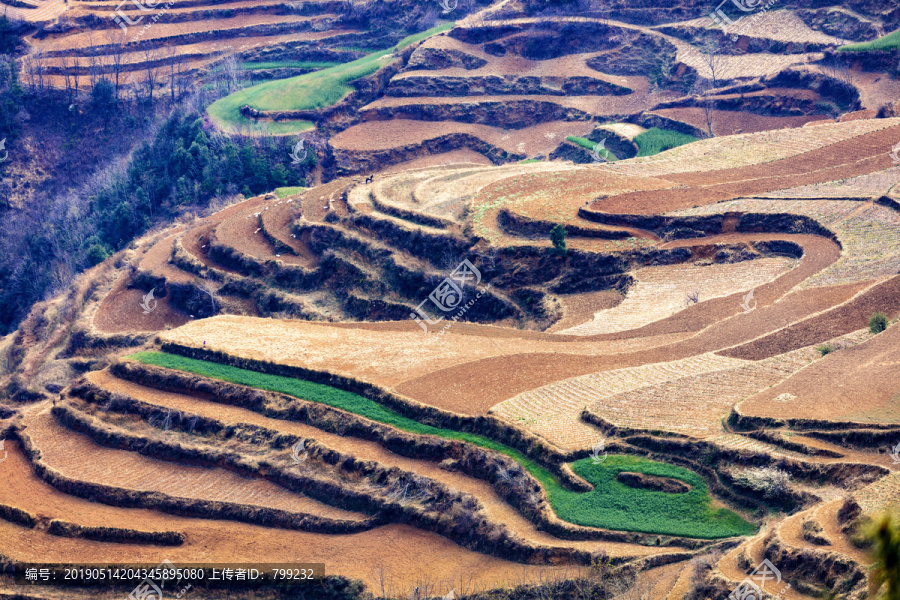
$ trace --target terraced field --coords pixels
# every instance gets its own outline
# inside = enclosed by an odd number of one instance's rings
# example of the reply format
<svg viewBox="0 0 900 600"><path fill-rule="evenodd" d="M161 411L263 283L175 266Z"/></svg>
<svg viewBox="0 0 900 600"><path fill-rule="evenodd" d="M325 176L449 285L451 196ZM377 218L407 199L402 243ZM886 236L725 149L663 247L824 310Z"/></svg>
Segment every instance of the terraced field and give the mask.
<svg viewBox="0 0 900 600"><path fill-rule="evenodd" d="M582 571L604 557L642 572L638 582L673 600L683 600L699 582L726 594L769 555L793 586L784 597L805 598L810 586L830 585L847 597L832 556L799 534L806 518L818 521L845 569L847 585L860 590L869 562L842 540L837 503L853 497L869 515L892 498L897 466L888 454L900 432L894 379L898 344L897 212L880 191L896 175L888 153L900 119L864 119L699 141L646 158L591 165L546 161L490 167L468 163L336 178L323 185L251 198L202 219L152 233L116 258L122 266L86 293L75 324L46 348L54 313L36 313L21 335L21 365L40 365L47 357L66 362L74 374L66 386L40 388L3 411L2 431L18 469L12 492L0 491L0 504L92 525L73 509L50 509L35 489L63 507L96 499L97 514L117 526L186 533L170 558L326 560L331 574L360 579L372 591L382 585L374 555L382 556L397 596L408 596L435 563L430 590L446 595L462 572L481 589ZM63 561L75 553L102 561L148 557L146 546L69 538L54 546L44 532L0 521L13 546L1 550L15 560ZM518 54L468 70L459 43L431 42L413 64L457 59L453 77L513 68ZM776 497L753 486L760 477L781 477L783 491ZM874 311L886 313L886 332L866 328ZM703 554L713 567L695 575L688 561ZM605 128L627 139L643 126ZM127 494L130 509L114 506L113 494ZM809 570L797 568L791 553L802 551ZM841 188L836 196L814 195L821 187ZM545 88L551 74L533 73Z"/></svg>

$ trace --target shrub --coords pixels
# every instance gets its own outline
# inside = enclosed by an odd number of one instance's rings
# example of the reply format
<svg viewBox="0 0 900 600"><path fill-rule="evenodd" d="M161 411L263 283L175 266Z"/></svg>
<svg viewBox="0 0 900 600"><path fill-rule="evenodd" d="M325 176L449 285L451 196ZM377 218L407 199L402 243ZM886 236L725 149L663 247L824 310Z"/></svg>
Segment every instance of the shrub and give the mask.
<svg viewBox="0 0 900 600"><path fill-rule="evenodd" d="M562 225L556 224L550 232L550 240L556 252L563 255L567 252L566 245L566 236L567 234L565 229Z"/></svg>
<svg viewBox="0 0 900 600"><path fill-rule="evenodd" d="M871 316L869 323L869 329L871 333L876 334L884 331L888 326L888 319L886 315L882 313L876 313Z"/></svg>
<svg viewBox="0 0 900 600"><path fill-rule="evenodd" d="M779 500L789 495L790 491L789 485L790 481L790 477L788 473L775 467L759 467L757 468L748 468L736 475L735 479L738 480L747 487L760 493L764 498L772 500Z"/></svg>
<svg viewBox="0 0 900 600"><path fill-rule="evenodd" d="M824 356L834 351L833 347L827 344L817 346L816 350L821 354L819 355Z"/></svg>

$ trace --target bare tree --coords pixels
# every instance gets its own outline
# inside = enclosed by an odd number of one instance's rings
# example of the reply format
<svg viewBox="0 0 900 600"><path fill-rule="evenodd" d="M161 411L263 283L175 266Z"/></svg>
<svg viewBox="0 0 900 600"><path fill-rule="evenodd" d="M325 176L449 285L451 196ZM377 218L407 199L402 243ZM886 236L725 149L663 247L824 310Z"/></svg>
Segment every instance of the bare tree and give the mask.
<svg viewBox="0 0 900 600"><path fill-rule="evenodd" d="M699 51L705 65L708 68L711 82L713 88L719 87L720 80L723 74L725 61L719 44L713 40L707 39L699 46Z"/></svg>
<svg viewBox="0 0 900 600"><path fill-rule="evenodd" d="M169 63L169 83L172 103L174 104L179 91L179 81L181 74L181 70L183 62L181 56L176 47L177 46L167 46L168 61Z"/></svg>
<svg viewBox="0 0 900 600"><path fill-rule="evenodd" d="M222 62L221 79L224 84L228 93L232 93L232 87L236 88L238 83L239 65L237 59L234 55L230 55Z"/></svg>
<svg viewBox="0 0 900 600"><path fill-rule="evenodd" d="M71 96L72 83L68 57L63 56L61 60L60 69L64 79L64 83L67 95Z"/></svg>
<svg viewBox="0 0 900 600"><path fill-rule="evenodd" d="M74 87L74 93L73 98L77 99L79 90L79 86L81 63L81 58L76 55L72 57L72 68Z"/></svg>
<svg viewBox="0 0 900 600"><path fill-rule="evenodd" d="M89 50L88 63L89 80L92 88L97 84L99 77L101 65L100 62L100 58L96 50L94 33L90 32L88 36L88 52Z"/></svg>
<svg viewBox="0 0 900 600"><path fill-rule="evenodd" d="M120 87L120 79L125 67L125 59L127 40L127 33L121 29L117 29L113 33L109 33L107 38L110 49L110 54L112 70L114 78L115 94L116 99L118 100Z"/></svg>
<svg viewBox="0 0 900 600"><path fill-rule="evenodd" d="M708 80L697 78L694 83L693 88L693 93L697 100L697 104L703 112L707 133L709 137L714 137L713 128L713 119L714 103L712 97L710 96L711 84Z"/></svg>
<svg viewBox="0 0 900 600"><path fill-rule="evenodd" d="M46 70L47 62L47 58L42 52L34 53L34 67L36 75L38 89L43 90L45 85L45 78L47 74Z"/></svg>
<svg viewBox="0 0 900 600"><path fill-rule="evenodd" d="M159 51L153 47L142 51L142 55L145 71L145 78L144 83L148 99L152 105L153 99L153 91L157 83L159 73L157 63L159 59Z"/></svg>

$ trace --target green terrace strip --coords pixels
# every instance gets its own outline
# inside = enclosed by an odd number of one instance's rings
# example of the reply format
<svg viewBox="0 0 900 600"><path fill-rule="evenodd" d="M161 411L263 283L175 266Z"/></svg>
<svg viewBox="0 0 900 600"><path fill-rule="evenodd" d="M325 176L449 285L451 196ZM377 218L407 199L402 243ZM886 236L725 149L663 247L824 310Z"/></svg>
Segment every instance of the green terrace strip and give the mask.
<svg viewBox="0 0 900 600"><path fill-rule="evenodd" d="M306 190L307 188L300 186L289 186L287 187L280 187L275 189L274 192L279 199L298 194Z"/></svg>
<svg viewBox="0 0 900 600"><path fill-rule="evenodd" d="M225 132L243 126L250 126L253 122L240 114L240 108L246 104L260 111L305 111L322 109L335 104L353 91L350 82L372 74L392 61L394 52L404 47L451 28L451 22L405 38L395 47L374 52L356 60L294 77L271 81L248 87L218 100L208 107L207 111L216 126ZM275 134L284 134L307 130L313 128L313 123L302 120L286 121L268 124L268 131Z"/></svg>
<svg viewBox="0 0 900 600"><path fill-rule="evenodd" d="M697 141L698 138L687 134L669 130L665 130L654 127L635 136L633 141L638 145L638 152L636 157L643 157L655 155L666 150Z"/></svg>
<svg viewBox="0 0 900 600"><path fill-rule="evenodd" d="M340 65L342 63L336 62L293 61L272 61L264 62L245 62L240 65L240 70L260 70L285 68L308 69L321 69L328 68Z"/></svg>
<svg viewBox="0 0 900 600"><path fill-rule="evenodd" d="M599 464L593 464L593 459L583 459L572 464L575 472L596 487L587 493L567 491L549 471L517 450L479 435L427 425L402 415L368 398L329 386L295 378L268 374L162 352L144 351L126 357L143 363L188 372L198 375L264 390L287 394L305 400L325 404L409 432L468 442L474 445L499 452L516 460L544 486L552 507L561 519L579 525L645 533L711 539L752 534L756 528L731 510L711 507L707 486L701 477L688 469L629 456L610 456ZM628 487L614 479L621 470L674 478L690 485L692 490L681 495Z"/></svg>
<svg viewBox="0 0 900 600"><path fill-rule="evenodd" d="M838 50L843 51L856 52L854 51L890 50L894 48L900 49L900 29L884 36L868 42L862 42L845 45L838 48Z"/></svg>
<svg viewBox="0 0 900 600"><path fill-rule="evenodd" d="M586 138L574 136L567 136L566 140L591 151L593 151L598 142L595 142ZM602 157L611 162L618 160L618 158L611 152L607 149L601 148L598 153Z"/></svg>

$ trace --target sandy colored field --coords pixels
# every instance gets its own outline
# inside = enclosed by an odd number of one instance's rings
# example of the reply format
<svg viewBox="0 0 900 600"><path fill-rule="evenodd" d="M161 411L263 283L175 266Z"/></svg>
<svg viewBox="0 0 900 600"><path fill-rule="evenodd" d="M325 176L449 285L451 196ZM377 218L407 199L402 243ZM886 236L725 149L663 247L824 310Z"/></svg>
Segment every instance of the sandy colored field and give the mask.
<svg viewBox="0 0 900 600"><path fill-rule="evenodd" d="M900 213L870 201L830 200L810 200L742 199L718 204L714 206L703 206L673 213L679 215L696 215L719 214L730 211L754 213L788 213L808 216L829 229L836 234L843 248L840 258L831 265L800 284L800 288L859 282L892 275L900 271L900 246L892 242L900 237Z"/></svg>
<svg viewBox="0 0 900 600"><path fill-rule="evenodd" d="M313 269L318 263L317 257L310 251L308 247L290 233L292 223L299 215L301 211L301 204L299 195L294 197L276 201L267 205L270 210L263 210L260 216L263 229L277 240L293 249L296 254L282 253L278 258L289 264L296 264Z"/></svg>
<svg viewBox="0 0 900 600"><path fill-rule="evenodd" d="M779 529L779 537L790 546L811 550L835 551L845 555L855 561L864 565L871 565L871 557L868 553L852 545L848 537L842 531L836 515L843 504L843 500L832 500L791 516L783 521ZM822 526L822 531L818 534L832 542L827 546L814 545L802 538L802 525L805 520L810 520Z"/></svg>
<svg viewBox="0 0 900 600"><path fill-rule="evenodd" d="M892 166L886 169L869 174L862 175L845 180L841 180L806 186L802 186L778 190L763 195L763 197L778 198L796 198L800 199L821 197L832 198L848 197L849 198L885 196L900 183L900 166Z"/></svg>
<svg viewBox="0 0 900 600"><path fill-rule="evenodd" d="M515 534L532 543L555 547L573 547L593 552L601 549L613 556L641 556L670 550L623 543L588 541L582 542L559 539L541 531L499 496L492 486L485 482L460 473L443 469L435 462L412 459L395 454L376 443L356 438L336 435L301 423L269 418L245 409L209 402L189 396L164 392L115 378L105 371L90 374L89 379L106 389L131 396L156 405L213 418L230 423L250 423L289 434L308 437L330 448L350 454L359 459L375 461L386 467L394 467L436 480L454 489L469 493L480 500L491 520L504 524Z"/></svg>
<svg viewBox="0 0 900 600"><path fill-rule="evenodd" d="M719 138L704 139L666 151L651 157L637 158L606 165L613 172L633 175L658 177L678 173L709 172L767 163L801 154L862 135L900 124L900 118L893 118L825 124L820 126L778 130L753 134L747 133Z"/></svg>
<svg viewBox="0 0 900 600"><path fill-rule="evenodd" d="M716 136L723 136L744 133L750 133L800 127L807 123L824 119L819 115L781 117L757 115L752 113L711 109L712 132ZM707 131L707 125L705 112L704 108L682 108L657 109L651 113L688 124L703 131Z"/></svg>
<svg viewBox="0 0 900 600"><path fill-rule="evenodd" d="M742 196L752 196L791 186L813 184L866 174L885 169L892 164L887 151L900 135L900 124L888 128L791 157L752 166L708 172L670 174L665 178L686 187L662 192L638 192L620 195L595 201L590 205L593 209L604 212L648 214L678 210L704 204L709 204ZM852 125L866 121L852 121L843 125Z"/></svg>
<svg viewBox="0 0 900 600"><path fill-rule="evenodd" d="M558 333L577 335L591 335L631 330L670 316L687 307L689 302L687 295L696 293L699 300L705 300L727 296L739 291L749 291L778 277L793 266L795 260L779 257L753 259L739 263L706 265L684 264L637 269L630 274L637 281L628 292L623 302L613 308L595 313L590 321Z"/></svg>
<svg viewBox="0 0 900 600"><path fill-rule="evenodd" d="M716 564L722 575L732 581L735 587L749 575L753 572L753 568L763 562L763 532L758 535L746 541L729 552ZM778 597L788 600L812 600L813 597L801 594L792 587L786 589L786 582L778 582L770 579L764 583L763 591L772 595L782 594ZM748 571L741 569L738 562L738 557L746 549L754 566ZM770 522L770 526L777 527L780 523L776 521Z"/></svg>
<svg viewBox="0 0 900 600"><path fill-rule="evenodd" d="M95 542L47 535L0 520L0 536L4 541L4 554L15 560L31 562L71 563L73 556L86 563L158 563L167 558L176 564L193 562L244 563L250 555L258 563L324 562L328 574L339 574L363 580L370 589L377 589L376 570L382 566L397 590L407 590L416 585L417 578L430 577L432 581L449 582L463 575L483 585L491 586L560 573L560 568L522 565L466 550L440 536L403 525L390 525L355 535L330 535L288 531L226 521L192 519L140 509L120 509L65 495L41 481L33 473L15 443L7 442L8 458L0 467L4 474L4 486L0 486L0 502L49 518L58 518L83 525L131 528L138 524L146 531L184 531L187 540L184 546L161 549L157 547L128 544Z"/></svg>
<svg viewBox="0 0 900 600"><path fill-rule="evenodd" d="M728 33L757 38L801 44L810 43L833 45L842 45L847 41L812 29L793 12L782 10L775 11L755 13L741 20L728 29ZM678 23L676 27L708 28L716 25L709 16L705 16L700 18Z"/></svg>
<svg viewBox="0 0 900 600"><path fill-rule="evenodd" d="M137 453L105 447L97 444L87 437L69 430L57 423L46 407L42 412L29 414L26 420L28 434L41 451L44 462L67 477L78 480L145 492L160 492L174 497L200 499L273 508L298 513L306 513L337 519L362 520L366 515L331 506L285 489L266 480L242 477L224 469L213 469L203 466L193 466L152 459Z"/></svg>
<svg viewBox="0 0 900 600"><path fill-rule="evenodd" d="M684 423L694 418L706 418L718 424L718 415L710 414L699 405L693 406L683 413L684 406L673 407L661 420L656 412L663 407L663 402L629 404L619 399L622 394L670 381L676 386L692 375L722 371L737 367L745 362L709 354L671 362L607 371L581 376L551 384L526 392L492 407L491 412L535 433L565 449L588 449L604 435L597 428L582 421L579 416L584 408L588 408L618 425L684 432ZM708 410L711 406L701 406Z"/></svg>
<svg viewBox="0 0 900 600"><path fill-rule="evenodd" d="M194 345L197 339L205 339L208 347L237 355L300 365L356 377L390 387L413 398L467 414L479 414L504 399L551 382L591 372L675 360L742 343L809 315L798 307L809 308L804 296L796 302L775 302L797 284L837 259L834 243L814 236L777 236L798 241L807 251L794 269L754 291L760 308L743 315L740 293L698 304L678 314L637 331L589 337L510 333L500 335L502 328L453 325L444 336L427 336L412 322L379 327L341 326L229 316L219 316L159 334L164 339ZM644 345L638 336L666 335L687 331L698 331L697 335L664 346ZM822 296L828 302L845 301L845 295ZM732 234L725 239L754 239L754 235ZM250 326L256 335L250 340L243 332Z"/></svg>
<svg viewBox="0 0 900 600"><path fill-rule="evenodd" d="M121 278L104 298L94 318L93 324L100 331L108 333L158 331L167 327L177 327L188 322L190 317L170 305L167 300L156 295L163 292L155 289L153 299L148 301L147 307L154 309L148 312L143 306L147 292L137 289L129 289L125 280Z"/></svg>
<svg viewBox="0 0 900 600"><path fill-rule="evenodd" d="M750 397L739 405L741 412L748 415L782 418L789 414L792 418L829 419L867 423L900 423L900 380L895 376L900 368L900 328L895 325L859 345L829 354L779 384Z"/></svg>
<svg viewBox="0 0 900 600"><path fill-rule="evenodd" d="M604 290L604 291L575 294L561 294L557 296L562 307L563 317L547 329L547 333L557 333L591 320L597 312L614 308L624 300L623 295L614 290Z"/></svg>
<svg viewBox="0 0 900 600"><path fill-rule="evenodd" d="M407 119L392 119L394 120L364 122L349 128L334 136L330 140L333 147L338 150L365 151L381 150L418 144L447 135L462 133L470 135L508 152L533 156L537 154L550 154L568 135L583 136L591 131L590 123L574 121L570 122L554 121L516 130L454 121L419 121Z"/></svg>
<svg viewBox="0 0 900 600"><path fill-rule="evenodd" d="M394 172L398 171L440 166L458 165L469 164L483 166L489 166L493 163L483 155L470 149L461 149L448 152L429 155L396 164L385 168L384 171Z"/></svg>

